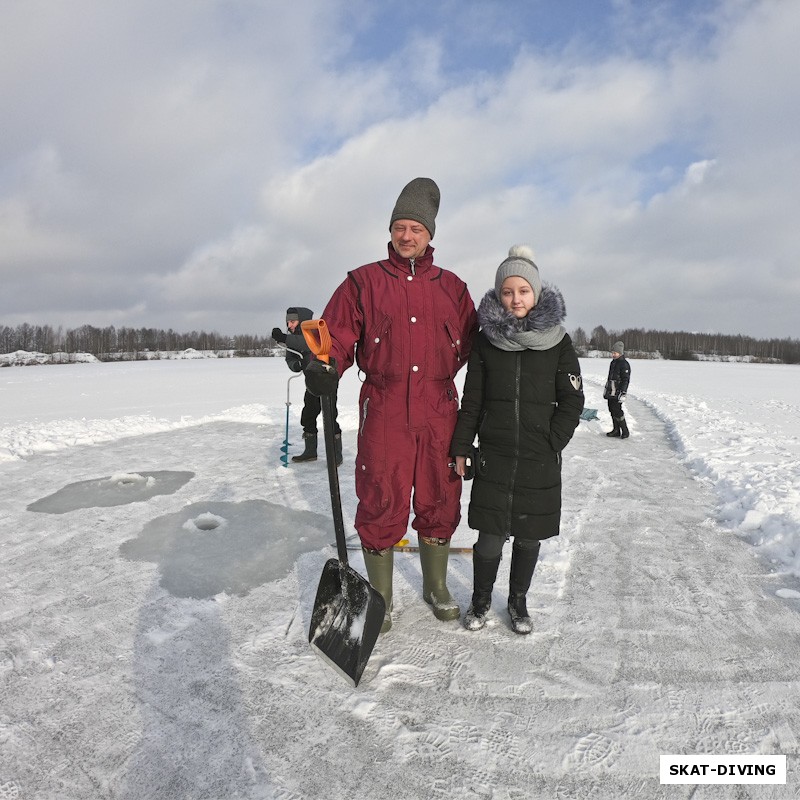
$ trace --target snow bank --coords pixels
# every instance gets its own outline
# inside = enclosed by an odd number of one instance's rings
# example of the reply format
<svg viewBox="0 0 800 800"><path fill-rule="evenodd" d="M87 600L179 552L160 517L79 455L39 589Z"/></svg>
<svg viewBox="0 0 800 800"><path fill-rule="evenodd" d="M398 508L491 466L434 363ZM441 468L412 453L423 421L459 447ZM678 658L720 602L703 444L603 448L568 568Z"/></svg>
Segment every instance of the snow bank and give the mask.
<svg viewBox="0 0 800 800"><path fill-rule="evenodd" d="M81 363L91 363L99 361L92 354L84 353L67 353L59 352L48 354L19 350L8 354L0 354L0 366L4 367L11 366L26 366L48 364Z"/></svg>

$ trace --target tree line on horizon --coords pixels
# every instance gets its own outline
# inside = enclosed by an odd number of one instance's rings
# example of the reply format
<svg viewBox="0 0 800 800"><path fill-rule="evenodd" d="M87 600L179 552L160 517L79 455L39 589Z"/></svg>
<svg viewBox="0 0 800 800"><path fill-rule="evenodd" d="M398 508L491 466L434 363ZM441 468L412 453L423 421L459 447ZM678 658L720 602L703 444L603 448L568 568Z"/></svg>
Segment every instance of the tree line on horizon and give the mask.
<svg viewBox="0 0 800 800"><path fill-rule="evenodd" d="M109 326L100 328L89 325L69 329L23 323L13 327L0 324L0 354L21 351L47 353L89 353L101 360L117 360L124 357L136 359L146 353L182 351L190 348L207 351L230 351L243 356L268 356L274 354L276 344L270 335L244 334L229 336L203 330L179 333L171 329L121 327ZM607 329L600 324L588 334L580 326L570 333L578 355L585 356L591 351L609 351L615 341L623 340L627 356L644 358L661 357L666 359L691 360L699 356L727 358L749 358L759 361L793 364L800 363L800 339L762 339L741 335L697 333L628 328L623 330Z"/></svg>
<svg viewBox="0 0 800 800"><path fill-rule="evenodd" d="M276 344L270 336L244 335L226 336L214 331L197 330L186 333L179 333L171 329L121 327L109 326L101 328L85 325L73 329L23 323L15 327L0 325L0 352L7 353L21 351L49 354L58 352L71 353L89 353L101 360L116 360L123 354L130 354L133 359L144 353L183 351L190 348L209 351L232 350L242 355L263 355Z"/></svg>
<svg viewBox="0 0 800 800"><path fill-rule="evenodd" d="M594 328L589 336L580 326L570 335L579 355L585 355L591 350L609 350L615 341L624 342L625 354L644 358L656 356L672 360L694 360L699 356L727 358L749 358L759 361L792 364L800 363L800 339L784 338L760 339L739 334L703 333L679 331L649 330L638 328L628 328L621 330L607 329L601 325Z"/></svg>

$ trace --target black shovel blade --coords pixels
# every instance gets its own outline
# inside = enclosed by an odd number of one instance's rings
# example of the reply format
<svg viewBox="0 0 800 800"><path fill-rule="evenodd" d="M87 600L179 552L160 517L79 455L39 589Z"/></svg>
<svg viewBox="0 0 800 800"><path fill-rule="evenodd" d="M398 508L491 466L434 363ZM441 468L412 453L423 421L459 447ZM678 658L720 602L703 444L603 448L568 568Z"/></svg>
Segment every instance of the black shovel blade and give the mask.
<svg viewBox="0 0 800 800"><path fill-rule="evenodd" d="M385 613L385 603L381 594L371 586L367 580L348 565L336 559L329 559L324 566L318 587L309 632L309 642L326 663L342 675L353 687L357 686L378 637Z"/></svg>

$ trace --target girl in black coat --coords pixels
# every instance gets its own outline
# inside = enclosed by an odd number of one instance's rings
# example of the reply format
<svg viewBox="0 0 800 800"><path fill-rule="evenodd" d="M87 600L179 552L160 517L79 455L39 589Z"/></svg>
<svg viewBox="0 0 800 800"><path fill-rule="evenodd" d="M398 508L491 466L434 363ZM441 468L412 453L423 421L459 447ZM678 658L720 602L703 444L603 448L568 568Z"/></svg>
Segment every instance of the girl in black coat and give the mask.
<svg viewBox="0 0 800 800"><path fill-rule="evenodd" d="M584 403L579 361L562 323L567 312L559 289L542 283L529 246L514 246L498 268L494 288L486 293L477 312L481 328L469 359L461 407L451 445L456 470L463 478L476 434L479 438L480 454L474 467L474 481L469 508L469 525L480 533L473 549L474 591L465 622L467 628L477 630L485 626L504 542L513 536L508 608L514 632L526 634L533 629L525 601L539 553L540 540L559 534L561 501L561 453L576 429Z"/></svg>

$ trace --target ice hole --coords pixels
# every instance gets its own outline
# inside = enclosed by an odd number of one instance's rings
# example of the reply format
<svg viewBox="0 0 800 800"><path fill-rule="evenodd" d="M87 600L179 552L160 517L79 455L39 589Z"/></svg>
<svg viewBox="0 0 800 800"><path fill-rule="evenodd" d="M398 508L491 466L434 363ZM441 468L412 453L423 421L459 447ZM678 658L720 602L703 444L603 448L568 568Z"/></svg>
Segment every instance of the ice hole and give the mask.
<svg viewBox="0 0 800 800"><path fill-rule="evenodd" d="M119 552L125 559L158 563L161 575L160 585L176 597L208 598L223 593L242 595L267 582L284 578L293 571L299 555L319 551L330 556L332 520L328 517L308 511L297 511L261 500L249 500L236 503L207 501L186 506L178 512L159 517L147 523L139 535L122 543ZM313 559L315 575L310 579L315 583L320 579Z"/></svg>
<svg viewBox="0 0 800 800"><path fill-rule="evenodd" d="M186 471L152 471L135 472L120 471L105 477L69 484L56 492L32 503L27 507L29 511L61 514L83 508L116 506L145 501L158 495L173 494L194 477L194 473Z"/></svg>
<svg viewBox="0 0 800 800"><path fill-rule="evenodd" d="M132 486L151 487L155 485L155 478L151 475L145 475L137 473L117 473L112 475L107 479L108 483L123 487Z"/></svg>
<svg viewBox="0 0 800 800"><path fill-rule="evenodd" d="M226 519L210 512L204 512L196 517L188 519L182 527L188 530L203 531L212 531L227 525Z"/></svg>

